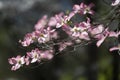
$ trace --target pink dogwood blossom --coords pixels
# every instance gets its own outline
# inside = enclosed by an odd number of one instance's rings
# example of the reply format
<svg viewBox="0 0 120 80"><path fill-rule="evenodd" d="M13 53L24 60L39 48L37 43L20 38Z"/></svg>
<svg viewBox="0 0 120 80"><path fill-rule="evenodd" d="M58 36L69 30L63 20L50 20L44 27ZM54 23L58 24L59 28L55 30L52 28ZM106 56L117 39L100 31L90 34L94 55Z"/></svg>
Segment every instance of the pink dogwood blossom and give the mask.
<svg viewBox="0 0 120 80"><path fill-rule="evenodd" d="M19 40L19 42L23 45L21 46L25 46L25 47L30 45L30 44L34 42L33 38L34 40L34 38L31 33L27 33L29 34L26 34L23 41Z"/></svg>
<svg viewBox="0 0 120 80"><path fill-rule="evenodd" d="M18 56L17 57L13 57L9 59L8 60L11 65L13 65L11 69L12 70L16 70L20 68L24 63L25 65L25 57L23 56L24 57Z"/></svg>
<svg viewBox="0 0 120 80"><path fill-rule="evenodd" d="M40 53L40 57L43 61L45 59L49 60L53 58L53 50L45 50L47 51L42 51L44 52Z"/></svg>
<svg viewBox="0 0 120 80"><path fill-rule="evenodd" d="M59 13L61 14L57 14L55 15L56 23L56 28L60 28L62 26L66 23L68 22L65 21L65 17L63 13Z"/></svg>
<svg viewBox="0 0 120 80"><path fill-rule="evenodd" d="M67 15L65 15L62 13L57 14L53 17L51 17L48 23L48 26L56 26L54 27L59 28L67 24L68 20L69 22L70 20L75 14L74 12L71 12Z"/></svg>
<svg viewBox="0 0 120 80"><path fill-rule="evenodd" d="M57 22L57 21L55 17L51 17L49 21L48 22L48 26L56 26Z"/></svg>
<svg viewBox="0 0 120 80"><path fill-rule="evenodd" d="M30 51L32 52L27 52L27 56L31 58L31 63L40 62L41 61L40 58L40 50L36 48L37 49Z"/></svg>
<svg viewBox="0 0 120 80"><path fill-rule="evenodd" d="M47 15L44 15L38 22L35 26L35 30L40 30L44 28L47 23Z"/></svg>
<svg viewBox="0 0 120 80"><path fill-rule="evenodd" d="M104 30L104 26L101 24L97 26L93 26L93 27L89 29L90 34L93 36L98 35L96 34L101 34Z"/></svg>
<svg viewBox="0 0 120 80"><path fill-rule="evenodd" d="M119 5L120 4L120 0L114 0L111 5L114 6Z"/></svg>
<svg viewBox="0 0 120 80"><path fill-rule="evenodd" d="M88 32L88 30L91 26L89 17L88 19L87 17L87 22L84 21L79 23L79 24L76 25L72 28L71 28L70 32L71 30L71 36L74 37L86 40L90 40Z"/></svg>
<svg viewBox="0 0 120 80"><path fill-rule="evenodd" d="M90 40L90 38L88 34L88 32L84 31L82 33L81 31L79 38L85 40Z"/></svg>
<svg viewBox="0 0 120 80"><path fill-rule="evenodd" d="M87 6L86 4L82 3L79 5L77 5L77 4L73 6L73 9L75 13L78 13L84 15L88 13L88 14L92 14L93 16L94 12L94 11L90 9L94 6L92 3Z"/></svg>
<svg viewBox="0 0 120 80"><path fill-rule="evenodd" d="M98 47L102 44L107 37L109 38L110 37L116 37L117 38L120 34L120 32L117 33L112 31L109 31L107 27L103 32L98 34L95 36L93 37L95 38L99 39L98 40L96 44ZM101 26L101 32L103 30ZM99 27L99 29L100 29L100 28Z"/></svg>
<svg viewBox="0 0 120 80"><path fill-rule="evenodd" d="M80 27L73 26L75 27L71 28L72 36L75 37L79 37L80 33Z"/></svg>
<svg viewBox="0 0 120 80"><path fill-rule="evenodd" d="M80 22L77 26L81 28L80 29L81 32L86 30L90 28L91 27L90 18L87 18L87 21Z"/></svg>
<svg viewBox="0 0 120 80"><path fill-rule="evenodd" d="M34 27L34 31L25 35L24 39L19 41L24 47L28 47L30 44L35 43L37 44L37 48L39 44L42 47L38 47L41 49L36 48L30 51L31 52L26 52L26 55L22 57L21 56L13 57L7 60L10 62L8 63L12 65L12 66L11 70L15 70L19 69L23 64L28 65L31 63L41 62L47 60L49 60L53 58L55 53L54 45L58 45L58 53L63 51L69 46L74 46L75 44L79 44L78 45L83 41L88 42L93 40L94 39L97 41L96 44L98 48L106 39L111 37L118 38L119 34L120 36L120 31L113 31L109 29L109 27L100 23L96 24L96 21L94 25L90 18L86 17L87 15L85 14L91 14L91 17L94 13L93 9L91 8L95 5L91 4L87 5L83 3L79 4L81 5L77 5L77 4L73 6L73 10L67 14L62 13L57 14L49 19L48 19L47 15L44 15L37 23ZM85 16L87 20L85 21L78 22L73 20L77 15L75 14L79 14ZM120 45L118 44L119 45L111 48L110 47L110 51L119 50L120 50ZM116 0L112 3L112 7L113 6L119 5L120 1L120 0ZM62 31L66 33L67 36L62 40L62 37L65 35L59 35ZM93 18L92 16L91 18ZM108 28L105 28L106 27Z"/></svg>
<svg viewBox="0 0 120 80"><path fill-rule="evenodd" d="M42 32L41 30L38 36L38 42L40 43L44 43L49 41L54 38L57 38L57 32L56 34L55 29L50 30L52 29L49 27L47 29L43 29ZM54 35L53 36L53 34L54 34Z"/></svg>
<svg viewBox="0 0 120 80"><path fill-rule="evenodd" d="M27 52L27 57L29 58L28 62L28 64L30 60L31 63L40 62L42 61L40 60L45 60L43 59L49 60L53 58L53 50L47 50L43 51L38 49L38 48L35 49L30 52Z"/></svg>

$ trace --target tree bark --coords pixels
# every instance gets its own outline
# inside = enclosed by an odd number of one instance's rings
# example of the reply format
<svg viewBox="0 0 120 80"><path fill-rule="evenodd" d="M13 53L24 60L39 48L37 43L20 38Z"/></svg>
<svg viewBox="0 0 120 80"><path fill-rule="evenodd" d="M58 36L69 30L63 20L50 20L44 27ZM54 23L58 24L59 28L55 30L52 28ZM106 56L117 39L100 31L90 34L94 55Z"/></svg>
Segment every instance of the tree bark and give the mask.
<svg viewBox="0 0 120 80"><path fill-rule="evenodd" d="M86 74L87 72L87 77L88 79L86 80L97 80L98 76L98 68L97 64L98 56L98 50L96 49L98 49L95 43L91 43L93 44L88 45L88 60L87 67L86 66L87 70Z"/></svg>
<svg viewBox="0 0 120 80"><path fill-rule="evenodd" d="M119 67L120 55L117 53L119 52L113 52L113 73L112 71L113 75L113 79L111 80L119 80L119 69L120 65Z"/></svg>

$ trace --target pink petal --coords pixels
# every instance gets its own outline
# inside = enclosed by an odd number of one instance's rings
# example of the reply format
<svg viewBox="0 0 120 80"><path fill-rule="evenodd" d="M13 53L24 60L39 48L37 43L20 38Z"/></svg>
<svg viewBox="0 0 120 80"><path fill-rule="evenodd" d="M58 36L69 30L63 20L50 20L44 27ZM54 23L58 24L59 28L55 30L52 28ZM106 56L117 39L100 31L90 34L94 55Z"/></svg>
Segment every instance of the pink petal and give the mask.
<svg viewBox="0 0 120 80"><path fill-rule="evenodd" d="M103 25L99 25L95 28L90 30L90 33L93 35L99 34L103 32L104 28Z"/></svg>
<svg viewBox="0 0 120 80"><path fill-rule="evenodd" d="M80 39L89 40L90 40L88 33L84 31L84 32L81 33L79 37Z"/></svg>
<svg viewBox="0 0 120 80"><path fill-rule="evenodd" d="M118 34L112 31L110 32L109 33L109 37L118 37Z"/></svg>
<svg viewBox="0 0 120 80"><path fill-rule="evenodd" d="M102 37L100 40L98 40L96 44L98 48L102 43L103 43L107 36Z"/></svg>
<svg viewBox="0 0 120 80"><path fill-rule="evenodd" d="M118 47L113 47L108 50L110 51L119 50L120 48Z"/></svg>
<svg viewBox="0 0 120 80"><path fill-rule="evenodd" d="M25 59L26 65L29 65L30 61L29 62L29 58L28 55Z"/></svg>
<svg viewBox="0 0 120 80"><path fill-rule="evenodd" d="M79 5L74 5L73 8L73 10L77 11L78 9L79 11L80 7Z"/></svg>
<svg viewBox="0 0 120 80"><path fill-rule="evenodd" d="M37 58L33 58L31 61L31 63L33 63L37 62L38 59Z"/></svg>
<svg viewBox="0 0 120 80"><path fill-rule="evenodd" d="M35 30L40 30L44 28L47 22L47 15L44 15L37 23L35 26Z"/></svg>
<svg viewBox="0 0 120 80"><path fill-rule="evenodd" d="M18 62L14 59L16 58L11 58L9 59L8 60L9 64L16 64Z"/></svg>
<svg viewBox="0 0 120 80"><path fill-rule="evenodd" d="M67 22L68 21L75 15L75 12L71 12L71 14L70 12L67 18Z"/></svg>
<svg viewBox="0 0 120 80"><path fill-rule="evenodd" d="M55 26L57 22L55 18L56 17L51 17L48 23L48 26Z"/></svg>

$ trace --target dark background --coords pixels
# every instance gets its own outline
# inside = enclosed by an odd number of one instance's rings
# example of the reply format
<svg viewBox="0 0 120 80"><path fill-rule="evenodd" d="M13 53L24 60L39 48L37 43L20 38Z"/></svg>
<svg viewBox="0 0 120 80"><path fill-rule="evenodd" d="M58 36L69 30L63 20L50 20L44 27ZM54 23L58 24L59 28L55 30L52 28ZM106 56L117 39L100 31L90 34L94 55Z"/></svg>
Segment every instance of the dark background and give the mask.
<svg viewBox="0 0 120 80"><path fill-rule="evenodd" d="M106 22L104 21L99 20L100 16L105 17L106 13L107 15L111 9L111 5L110 7L111 1L109 0L0 0L0 80L120 80L120 68L119 70L120 64L120 57L117 52L118 51L112 52L110 53L108 50L109 46L109 42L105 44L104 42L101 47L97 48L95 44L96 43L92 43L87 46L77 48L76 51L69 53L69 51L56 55L52 60L45 63L39 64L33 64L29 66L25 66L16 71L12 71L10 70L11 66L8 63L8 58L19 55L24 55L27 50L27 48L22 47L18 42L19 39L23 39L23 37L26 33L31 32L34 28L34 26L41 17L45 14L52 16L57 13L61 12L66 12L67 10L71 10L73 5L76 4L80 4L80 2L84 2L88 5L92 1L95 5L94 9L96 13L95 16L96 22L98 20L97 19L102 23Z"/></svg>

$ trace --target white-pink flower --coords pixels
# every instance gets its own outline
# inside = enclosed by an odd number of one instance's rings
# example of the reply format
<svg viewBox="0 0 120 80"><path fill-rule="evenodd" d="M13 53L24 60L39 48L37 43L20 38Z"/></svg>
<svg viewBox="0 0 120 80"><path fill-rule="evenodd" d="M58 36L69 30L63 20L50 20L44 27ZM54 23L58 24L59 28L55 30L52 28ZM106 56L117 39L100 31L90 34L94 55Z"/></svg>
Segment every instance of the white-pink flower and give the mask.
<svg viewBox="0 0 120 80"><path fill-rule="evenodd" d="M116 37L117 38L120 34L120 32L109 31L107 27L103 32L98 34L93 37L98 39L96 46L97 44L98 48L104 41L107 37Z"/></svg>
<svg viewBox="0 0 120 80"><path fill-rule="evenodd" d="M120 0L114 0L111 5L114 6L119 5L120 4Z"/></svg>
<svg viewBox="0 0 120 80"><path fill-rule="evenodd" d="M52 59L53 57L53 50L47 50L42 52L41 51L40 56L41 60L45 59L48 60Z"/></svg>
<svg viewBox="0 0 120 80"><path fill-rule="evenodd" d="M25 57L23 56L24 57L18 56L17 57L13 57L9 59L8 60L11 65L13 65L11 69L12 70L16 70L20 68L24 63L25 65Z"/></svg>
<svg viewBox="0 0 120 80"><path fill-rule="evenodd" d="M66 22L64 18L64 14L62 13L57 14L55 15L56 23L56 28L59 28L65 24L63 23L67 23Z"/></svg>
<svg viewBox="0 0 120 80"><path fill-rule="evenodd" d="M51 17L48 23L48 26L56 26L57 22L56 18L55 17Z"/></svg>
<svg viewBox="0 0 120 80"><path fill-rule="evenodd" d="M27 33L25 36L23 41L19 40L19 41L22 45L23 46L25 47L30 45L30 44L34 42L34 40L36 37L34 33Z"/></svg>
<svg viewBox="0 0 120 80"><path fill-rule="evenodd" d="M56 34L55 29L51 29L49 26L47 29L43 29L43 30L37 33L38 39L37 39L39 43L44 43L49 41L54 38L57 38L57 32Z"/></svg>
<svg viewBox="0 0 120 80"><path fill-rule="evenodd" d="M47 21L47 15L44 15L37 23L35 26L35 30L40 30L44 28L47 23L48 19Z"/></svg>
<svg viewBox="0 0 120 80"><path fill-rule="evenodd" d="M88 14L86 13L90 14L94 14L94 11L90 9L94 6L92 3L87 6L86 4L82 3L79 5L75 5L74 4L73 9L75 13L84 14Z"/></svg>
<svg viewBox="0 0 120 80"><path fill-rule="evenodd" d="M86 40L90 40L88 33L89 32L84 31L80 33L79 38L82 39Z"/></svg>
<svg viewBox="0 0 120 80"><path fill-rule="evenodd" d="M97 26L94 27L96 28L93 27L89 29L90 34L93 36L98 35L96 34L101 34L104 30L104 28L102 24L101 24Z"/></svg>
<svg viewBox="0 0 120 80"><path fill-rule="evenodd" d="M99 47L109 35L109 32L107 27L103 32L94 36L94 38L97 38L98 40L96 44L98 48Z"/></svg>
<svg viewBox="0 0 120 80"><path fill-rule="evenodd" d="M80 27L73 26L75 27L71 28L72 36L75 37L79 37L81 29L80 31Z"/></svg>
<svg viewBox="0 0 120 80"><path fill-rule="evenodd" d="M40 53L41 51L40 50L36 48L37 49L30 51L32 52L27 52L27 56L32 59L31 60L30 62L32 63L39 62L41 61L40 58Z"/></svg>
<svg viewBox="0 0 120 80"><path fill-rule="evenodd" d="M29 57L30 58L28 62L30 61L31 63L40 62L42 61L40 60L45 60L43 59L49 60L53 58L53 50L47 50L43 51L38 49L37 47L36 49L31 51L32 52L27 52L27 57Z"/></svg>
<svg viewBox="0 0 120 80"><path fill-rule="evenodd" d="M49 41L50 39L49 35L48 34L40 33L40 36L38 38L38 43L44 43Z"/></svg>
<svg viewBox="0 0 120 80"><path fill-rule="evenodd" d="M68 20L69 22L70 20L75 14L74 12L71 12L67 15L65 15L62 13L57 14L53 17L51 17L48 23L48 26L56 26L54 27L59 28L67 24Z"/></svg>
<svg viewBox="0 0 120 80"><path fill-rule="evenodd" d="M89 19L88 17L86 22L84 21L79 23L77 26L81 28L80 29L81 32L90 28L91 28L90 17Z"/></svg>
<svg viewBox="0 0 120 80"><path fill-rule="evenodd" d="M106 38L107 38L108 34L104 35L102 34L98 34L100 35L96 35L96 36L98 40L96 44L98 48L102 43L103 43Z"/></svg>

